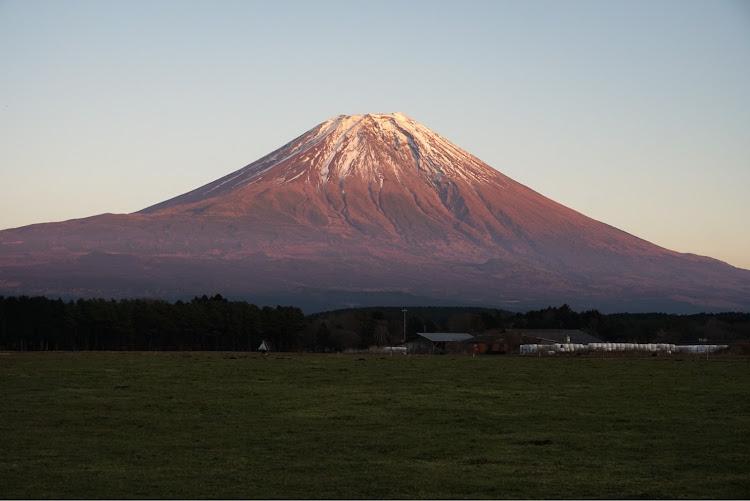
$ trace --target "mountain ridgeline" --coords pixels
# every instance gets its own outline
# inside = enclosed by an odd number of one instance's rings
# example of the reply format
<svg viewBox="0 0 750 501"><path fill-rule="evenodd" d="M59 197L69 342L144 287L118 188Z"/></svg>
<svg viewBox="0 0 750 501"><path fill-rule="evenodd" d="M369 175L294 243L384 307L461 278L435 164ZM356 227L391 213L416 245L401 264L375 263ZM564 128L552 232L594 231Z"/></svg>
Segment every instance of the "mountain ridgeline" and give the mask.
<svg viewBox="0 0 750 501"><path fill-rule="evenodd" d="M0 232L0 294L87 297L189 299L204 290L218 290L227 296L260 304L296 304L308 312L367 305L467 305L522 310L566 302L575 308L608 311L661 311L681 313L704 311L750 311L750 272L710 258L670 251L569 209L521 185L402 113L335 116L250 165L196 189L133 214L106 214L78 220L34 225Z"/></svg>

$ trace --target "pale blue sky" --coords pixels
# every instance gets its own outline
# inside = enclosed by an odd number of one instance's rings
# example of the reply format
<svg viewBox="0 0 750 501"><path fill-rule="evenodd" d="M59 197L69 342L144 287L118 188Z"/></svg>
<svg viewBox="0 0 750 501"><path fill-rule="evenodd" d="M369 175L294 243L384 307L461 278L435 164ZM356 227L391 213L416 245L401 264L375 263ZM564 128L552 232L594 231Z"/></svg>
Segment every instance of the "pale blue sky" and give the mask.
<svg viewBox="0 0 750 501"><path fill-rule="evenodd" d="M336 114L404 112L510 177L573 209L670 249L707 255L750 269L750 7L749 1L393 1L333 1L0 0L0 229L107 213L133 212L192 189L246 165Z"/></svg>

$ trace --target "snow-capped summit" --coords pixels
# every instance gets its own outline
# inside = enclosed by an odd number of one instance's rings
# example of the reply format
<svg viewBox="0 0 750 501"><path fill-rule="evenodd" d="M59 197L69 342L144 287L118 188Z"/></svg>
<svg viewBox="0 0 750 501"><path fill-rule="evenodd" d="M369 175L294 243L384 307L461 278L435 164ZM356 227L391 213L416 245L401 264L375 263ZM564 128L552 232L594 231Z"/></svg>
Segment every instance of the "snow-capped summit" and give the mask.
<svg viewBox="0 0 750 501"><path fill-rule="evenodd" d="M320 124L282 147L241 169L188 193L145 209L142 213L151 213L170 207L221 196L250 184L272 181L283 184L295 182L317 185L334 184L334 189L343 188L335 184L348 177L356 177L374 185L374 190L379 191L386 179L402 182L417 174L437 187L446 176L477 182L503 182L504 176L431 130L398 111L391 114L338 115Z"/></svg>

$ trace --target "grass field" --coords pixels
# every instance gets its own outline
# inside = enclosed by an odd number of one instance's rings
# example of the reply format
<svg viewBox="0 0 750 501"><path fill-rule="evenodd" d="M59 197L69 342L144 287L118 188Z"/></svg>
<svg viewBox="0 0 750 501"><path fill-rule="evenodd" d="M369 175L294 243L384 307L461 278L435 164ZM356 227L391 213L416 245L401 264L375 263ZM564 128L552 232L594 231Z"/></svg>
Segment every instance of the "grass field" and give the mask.
<svg viewBox="0 0 750 501"><path fill-rule="evenodd" d="M549 358L440 356L413 357L274 354L267 358L247 353L26 353L0 353L0 498L747 498L750 494L750 373L747 359L682 357L637 359L586 357Z"/></svg>

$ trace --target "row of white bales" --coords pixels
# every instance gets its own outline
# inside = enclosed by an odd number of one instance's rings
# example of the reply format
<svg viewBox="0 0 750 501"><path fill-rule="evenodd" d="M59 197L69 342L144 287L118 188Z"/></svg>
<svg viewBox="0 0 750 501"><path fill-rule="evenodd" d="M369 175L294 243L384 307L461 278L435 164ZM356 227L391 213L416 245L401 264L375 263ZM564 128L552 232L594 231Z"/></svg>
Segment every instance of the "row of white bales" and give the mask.
<svg viewBox="0 0 750 501"><path fill-rule="evenodd" d="M553 344L524 344L520 345L520 354L527 354L548 353L553 354L557 352L568 353L582 351L605 351L609 352L622 351L632 351L663 352L670 353L678 351L696 353L708 353L727 348L728 345L705 344L695 345L679 345L663 343L590 343L586 344L574 343L557 343Z"/></svg>

